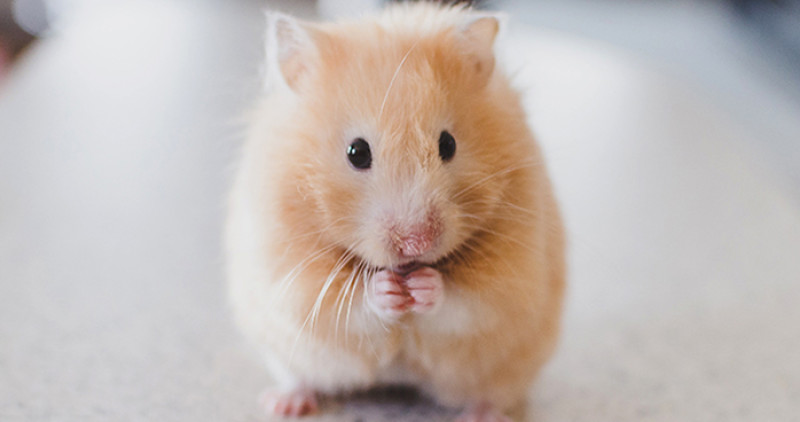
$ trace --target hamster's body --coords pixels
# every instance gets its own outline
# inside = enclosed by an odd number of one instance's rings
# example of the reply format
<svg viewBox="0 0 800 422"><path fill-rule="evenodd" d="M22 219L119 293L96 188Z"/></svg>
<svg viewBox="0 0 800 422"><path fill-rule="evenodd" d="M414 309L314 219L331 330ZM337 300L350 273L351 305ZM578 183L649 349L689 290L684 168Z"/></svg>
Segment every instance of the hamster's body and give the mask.
<svg viewBox="0 0 800 422"><path fill-rule="evenodd" d="M467 407L476 420L489 420L523 400L539 368L551 354L557 337L564 282L564 244L561 221L539 149L534 142L516 92L495 65L492 47L498 20L462 9L418 4L395 7L375 18L337 24L304 24L282 16L273 17L268 48L271 89L255 112L230 200L227 237L230 294L237 323L260 352L279 385L270 410L295 416L315 410L314 394L346 392L388 382L413 383L445 405Z"/></svg>

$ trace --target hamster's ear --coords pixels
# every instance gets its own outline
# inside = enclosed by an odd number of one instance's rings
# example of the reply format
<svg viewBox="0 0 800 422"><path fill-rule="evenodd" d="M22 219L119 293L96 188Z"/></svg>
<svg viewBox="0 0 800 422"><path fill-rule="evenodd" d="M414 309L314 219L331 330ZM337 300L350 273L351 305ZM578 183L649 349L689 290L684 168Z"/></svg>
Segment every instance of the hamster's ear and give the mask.
<svg viewBox="0 0 800 422"><path fill-rule="evenodd" d="M475 73L476 80L481 87L488 81L494 70L495 59L493 49L494 42L497 35L506 19L505 15L493 13L472 13L464 24L460 27L462 49L466 53L466 57Z"/></svg>
<svg viewBox="0 0 800 422"><path fill-rule="evenodd" d="M319 54L316 43L317 39L320 35L312 24L300 21L287 15L277 12L268 14L268 25L266 41L267 64L266 87L288 88L297 93L304 81L319 65Z"/></svg>

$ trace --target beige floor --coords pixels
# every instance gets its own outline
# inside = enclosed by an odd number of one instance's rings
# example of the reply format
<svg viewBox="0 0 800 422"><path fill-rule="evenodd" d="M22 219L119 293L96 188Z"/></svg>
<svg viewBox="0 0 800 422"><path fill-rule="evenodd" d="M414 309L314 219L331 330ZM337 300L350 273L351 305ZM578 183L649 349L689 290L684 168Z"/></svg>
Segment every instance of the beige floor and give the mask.
<svg viewBox="0 0 800 422"><path fill-rule="evenodd" d="M231 175L231 158L241 134L240 114L256 93L262 17L256 4L245 3L221 8L211 3L160 1L110 7L70 20L60 36L41 43L25 57L0 92L0 421L210 420L215 421L264 421L253 399L267 379L228 322L220 268L219 233L224 192ZM800 205L750 141L759 134L710 103L705 93L659 74L615 50L562 35L514 27L503 44L509 66L526 95L533 123L546 149L571 234L571 278L562 346L531 394L531 420L542 421L792 421L800 412ZM313 420L416 421L445 420L453 413L408 396L388 394L329 404L327 415Z"/></svg>

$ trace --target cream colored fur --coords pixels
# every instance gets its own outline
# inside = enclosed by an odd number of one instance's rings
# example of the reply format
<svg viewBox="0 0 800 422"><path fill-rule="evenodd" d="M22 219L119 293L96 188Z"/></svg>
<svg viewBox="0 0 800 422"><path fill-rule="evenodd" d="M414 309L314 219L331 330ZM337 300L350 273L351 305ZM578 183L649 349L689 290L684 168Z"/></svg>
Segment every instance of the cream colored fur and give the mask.
<svg viewBox="0 0 800 422"><path fill-rule="evenodd" d="M282 50L270 52L270 90L252 116L252 124L230 199L227 238L230 297L238 325L264 356L273 375L289 390L301 384L322 392L350 391L393 379L396 371L446 405L461 406L484 402L505 410L523 400L540 367L550 356L557 339L565 273L562 226L541 154L528 128L519 97L495 63L492 48L498 21L465 9L415 4L394 7L378 17L333 24L306 24L284 16L273 17L269 47ZM379 269L396 267L400 263L386 244L385 218L413 221L432 208L442 213L443 232L437 247L419 260L441 272L445 286L441 305L433 314L408 314L393 322L379 318L365 302L369 278ZM373 151L373 167L359 172L350 167L344 151L356 136L368 140ZM437 154L440 131L449 130L458 142L453 161L444 164Z"/></svg>

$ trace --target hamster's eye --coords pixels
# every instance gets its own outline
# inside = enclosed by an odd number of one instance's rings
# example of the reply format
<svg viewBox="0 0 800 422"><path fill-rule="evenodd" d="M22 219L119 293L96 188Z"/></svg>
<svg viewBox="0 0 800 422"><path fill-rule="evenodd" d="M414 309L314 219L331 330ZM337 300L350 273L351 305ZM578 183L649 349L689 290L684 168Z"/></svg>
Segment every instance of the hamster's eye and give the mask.
<svg viewBox="0 0 800 422"><path fill-rule="evenodd" d="M357 138L347 147L347 154L349 162L357 169L364 170L370 168L372 159L369 144L362 138Z"/></svg>
<svg viewBox="0 0 800 422"><path fill-rule="evenodd" d="M442 131L440 135L439 142L439 154L442 160L446 162L452 159L456 151L456 142L454 138L450 133L446 131Z"/></svg>

